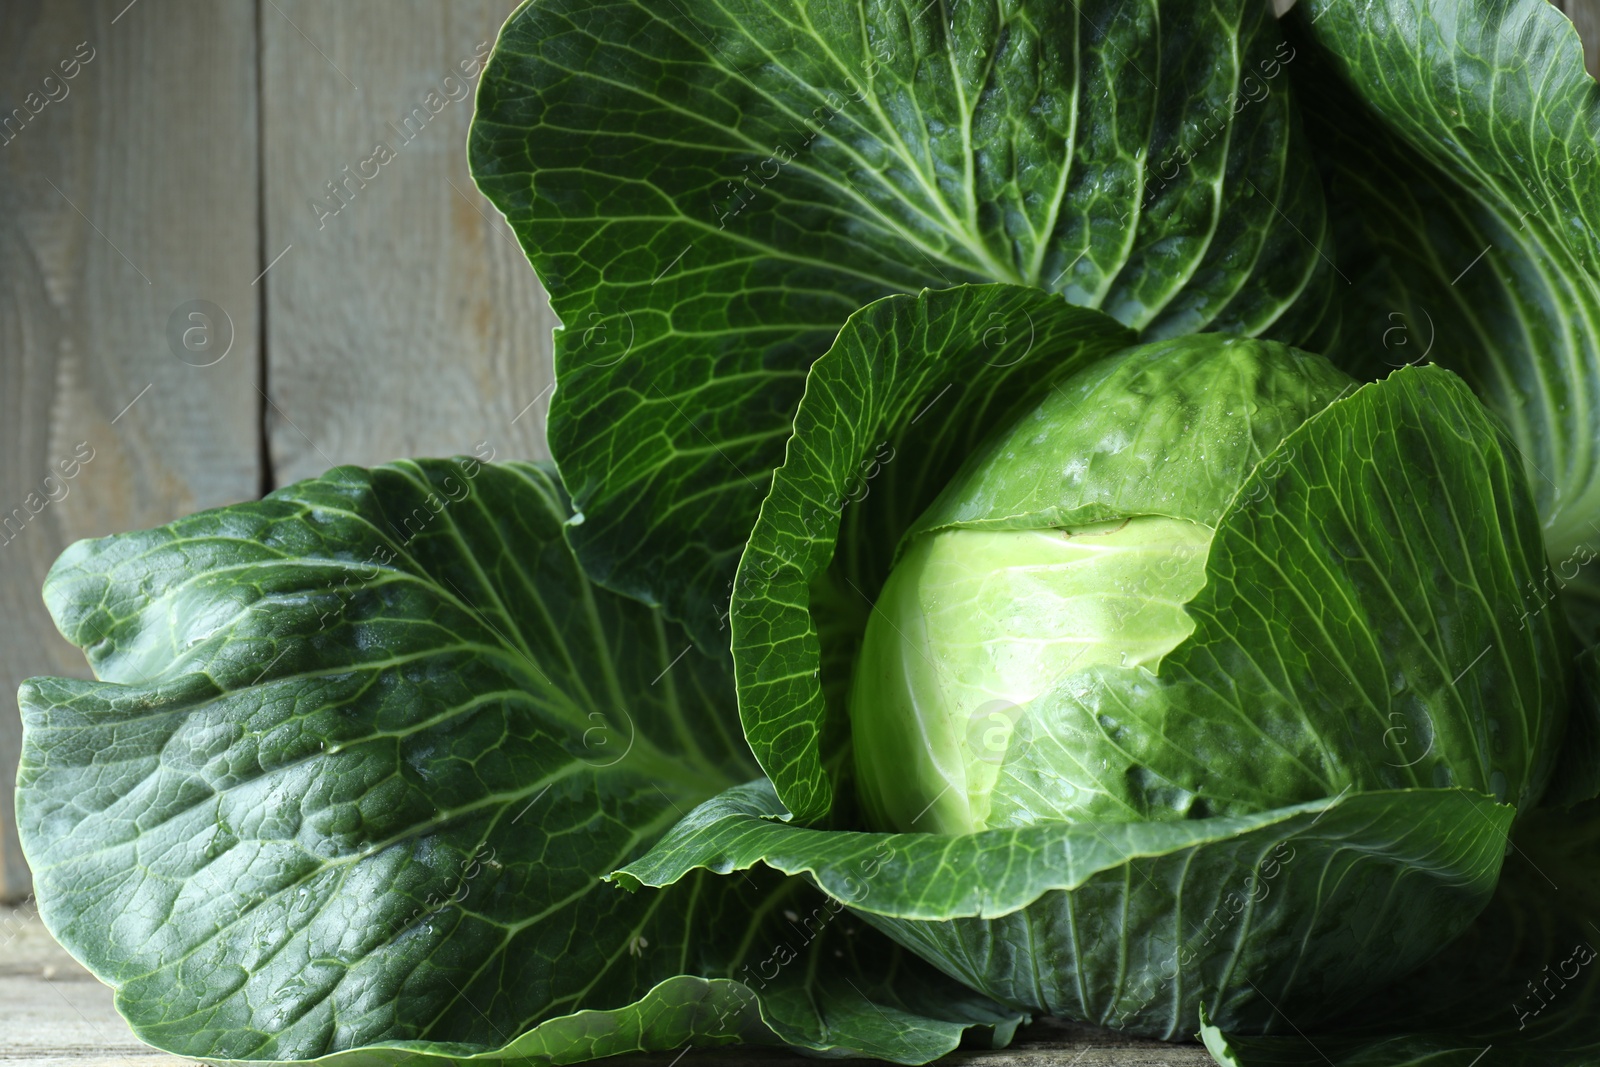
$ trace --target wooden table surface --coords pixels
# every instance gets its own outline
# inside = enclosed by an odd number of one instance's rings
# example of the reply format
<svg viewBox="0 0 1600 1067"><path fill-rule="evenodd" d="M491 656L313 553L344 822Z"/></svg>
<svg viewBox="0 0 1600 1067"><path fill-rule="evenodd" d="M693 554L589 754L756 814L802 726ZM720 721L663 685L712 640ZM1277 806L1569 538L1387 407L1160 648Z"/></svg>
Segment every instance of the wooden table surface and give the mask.
<svg viewBox="0 0 1600 1067"><path fill-rule="evenodd" d="M192 1062L160 1053L140 1043L114 1009L112 991L90 975L53 940L29 906L17 908L0 907L0 1064L26 1064L47 1067L174 1067Z"/></svg>

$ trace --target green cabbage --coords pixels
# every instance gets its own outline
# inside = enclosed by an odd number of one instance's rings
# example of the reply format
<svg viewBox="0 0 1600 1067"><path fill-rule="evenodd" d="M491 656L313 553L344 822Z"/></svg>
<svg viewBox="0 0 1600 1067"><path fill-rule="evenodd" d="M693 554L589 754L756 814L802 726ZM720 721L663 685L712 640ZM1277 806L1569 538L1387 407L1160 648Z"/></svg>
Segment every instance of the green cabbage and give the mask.
<svg viewBox="0 0 1600 1067"><path fill-rule="evenodd" d="M627 873L641 883L669 884L690 871L760 864L809 875L889 936L996 1001L1168 1039L1199 1031L1203 1016L1229 1032L1260 1033L1316 1024L1426 960L1462 933L1491 897L1511 822L1534 805L1554 775L1570 703L1568 640L1558 612L1525 613L1525 589L1545 563L1531 495L1502 429L1456 376L1437 368L1404 368L1362 387L1320 358L1273 342L1204 334L1102 352L1094 316L997 286L887 298L857 313L814 367L791 445L740 568L732 621L742 718L774 792L733 791L705 805ZM1026 566L1078 551L1081 532L1155 533L1167 547L1116 559L1121 575L1083 567L1092 604L1071 623L1075 576ZM993 311L1034 321L1038 342L1002 375L980 374L991 355L970 323ZM794 523L843 490L886 440L893 456L869 494L827 526ZM861 886L834 880L835 864L866 848L881 848L895 880ZM833 829L788 827L771 816L799 811L829 790L860 803L835 806ZM1163 621L1152 635L1137 610L1082 623L1122 594ZM1090 659L1053 642L1074 625L1098 641ZM790 755L807 735L843 757L809 764ZM945 391L949 378L987 386Z"/></svg>
<svg viewBox="0 0 1600 1067"><path fill-rule="evenodd" d="M1006 1044L1024 1018L1044 1012L1165 1039L1196 1037L1230 1067L1589 1067L1600 1054L1600 534L1600 103L1571 26L1544 0L1302 0L1281 24L1262 0L714 0L526 0L508 20L484 70L468 149L475 177L525 248L557 315L549 465L459 458L336 470L249 502L70 547L45 582L48 609L97 677L25 682L17 812L43 919L148 1042L207 1063L558 1064L738 1041L923 1064L965 1043Z"/></svg>
<svg viewBox="0 0 1600 1067"><path fill-rule="evenodd" d="M1207 555L1216 524L1256 463L1298 425L1356 383L1321 359L1274 344L1210 335L1128 351L1072 377L972 457L902 541L902 550L868 620L849 698L858 789L873 826L885 830L958 833L1046 819L1183 817L1206 801L1184 792L1173 807L1151 807L1106 786L1104 768L1084 768L1073 755L1023 743L1040 729L1057 734L1108 698L1107 689L1138 690L1196 627L1184 607L1205 585ZM1119 757L1119 774L1138 770Z"/></svg>

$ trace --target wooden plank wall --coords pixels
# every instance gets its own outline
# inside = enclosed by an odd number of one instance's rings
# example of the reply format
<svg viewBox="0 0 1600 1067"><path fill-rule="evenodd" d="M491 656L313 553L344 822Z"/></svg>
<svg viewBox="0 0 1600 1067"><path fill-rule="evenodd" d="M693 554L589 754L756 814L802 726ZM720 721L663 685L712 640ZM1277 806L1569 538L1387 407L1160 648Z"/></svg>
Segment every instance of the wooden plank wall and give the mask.
<svg viewBox="0 0 1600 1067"><path fill-rule="evenodd" d="M16 842L11 795L20 731L13 694L21 678L42 673L86 675L81 656L55 634L38 596L48 564L72 540L157 524L197 509L242 500L336 464L468 451L484 440L502 457L542 456L551 314L514 240L469 180L463 151L478 60L514 0L340 0L7 0L0 15L0 115L37 93L54 98L21 126L0 133L0 521L0 590L0 900L22 899L29 884ZM1590 70L1600 71L1600 0L1562 0L1590 44ZM392 157L373 166L381 142Z"/></svg>
<svg viewBox="0 0 1600 1067"><path fill-rule="evenodd" d="M0 900L22 899L29 885L14 831L12 792L20 733L14 693L21 678L46 673L88 676L81 655L56 634L38 594L50 562L72 540L161 523L198 509L239 501L338 464L467 451L486 439L502 458L541 456L552 316L515 241L469 180L464 147L474 86L461 69L491 42L515 0L314 3L300 0L7 0L0 15L0 109L22 106L31 91L60 96L0 139L0 520L18 508L27 519L0 533ZM347 166L354 170L385 140L396 156L330 217L312 208ZM411 139L391 131L411 116Z"/></svg>
<svg viewBox="0 0 1600 1067"><path fill-rule="evenodd" d="M1590 73L1600 79L1600 0L1555 0L1558 4L1572 19L1585 45L1586 63Z"/></svg>
<svg viewBox="0 0 1600 1067"><path fill-rule="evenodd" d="M257 82L252 62L256 38L254 4L182 0L144 0L117 19L116 6L79 0L8 1L0 41L0 107L22 105L32 91L57 95L0 147L0 457L0 515L13 518L0 553L0 897L16 898L28 887L13 829L12 786L20 730L13 693L22 677L43 673L86 674L82 657L57 635L40 601L39 585L53 558L72 540L163 522L184 512L256 496L261 487L258 422L259 320L251 280L257 271ZM204 369L178 360L168 346L167 324L174 309L195 299L207 299L233 316L234 344L226 358Z"/></svg>
<svg viewBox="0 0 1600 1067"><path fill-rule="evenodd" d="M471 183L464 152L477 73L513 3L508 0L340 0L262 0L266 253L272 258L289 249L264 279L267 295L267 430L274 474L281 483L317 474L335 462L377 463L401 456L467 453L484 440L502 457L529 457L542 449L542 412L526 409L550 384L547 350L554 321L510 229Z"/></svg>

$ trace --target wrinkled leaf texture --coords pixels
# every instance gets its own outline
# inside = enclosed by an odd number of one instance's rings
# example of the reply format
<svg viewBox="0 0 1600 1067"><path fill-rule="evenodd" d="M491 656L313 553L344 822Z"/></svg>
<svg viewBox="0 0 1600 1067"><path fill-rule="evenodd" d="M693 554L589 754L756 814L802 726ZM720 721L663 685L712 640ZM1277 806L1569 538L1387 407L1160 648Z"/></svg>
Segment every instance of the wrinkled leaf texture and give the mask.
<svg viewBox="0 0 1600 1067"><path fill-rule="evenodd" d="M879 834L794 827L768 782L734 788L697 809L648 854L618 873L621 880L655 886L670 885L702 868L728 874L762 864L813 879L827 894L975 988L998 989L1012 1003L1168 1039L1190 1037L1202 1011L1253 1031L1287 1030L1275 1004L1326 1012L1380 978L1395 978L1431 955L1487 904L1501 866L1512 810L1464 789L1353 793L1255 815L1141 823L1054 822L954 836L922 833Z"/></svg>
<svg viewBox="0 0 1600 1067"><path fill-rule="evenodd" d="M1546 601L1561 591L1592 644L1600 625L1600 512L1600 88L1584 69L1581 45L1570 21L1542 0L1366 0L1311 0L1300 5L1291 21L1309 55L1292 66L1318 158L1328 175L1341 269L1339 331L1311 345L1360 374L1378 375L1407 362L1434 361L1463 375L1510 430L1536 498L1553 568L1536 589Z"/></svg>
<svg viewBox="0 0 1600 1067"><path fill-rule="evenodd" d="M560 536L569 505L545 468L462 459L339 469L252 502L200 513L164 527L78 543L52 569L45 596L62 633L85 650L99 680L35 679L25 684L18 817L44 920L57 939L116 991L117 1006L144 1041L193 1058L386 1064L412 1059L566 1063L629 1051L749 1039L919 1063L951 1049L970 1025L1007 1039L1016 1019L843 920L802 882L774 877L693 880L670 892L628 893L599 880L652 842L701 799L750 775L726 673L657 612L591 585Z"/></svg>
<svg viewBox="0 0 1600 1067"><path fill-rule="evenodd" d="M1210 328L1297 338L1320 318L1333 280L1322 196L1294 113L1279 29L1260 0L1081 0L940 0L676 0L533 0L507 24L481 82L470 147L474 178L515 230L560 315L549 427L551 449L583 520L568 532L582 565L599 584L664 606L708 651L728 648L723 619L735 566L783 450L808 367L855 309L881 296L983 281L1032 285L1106 312L1152 337Z"/></svg>

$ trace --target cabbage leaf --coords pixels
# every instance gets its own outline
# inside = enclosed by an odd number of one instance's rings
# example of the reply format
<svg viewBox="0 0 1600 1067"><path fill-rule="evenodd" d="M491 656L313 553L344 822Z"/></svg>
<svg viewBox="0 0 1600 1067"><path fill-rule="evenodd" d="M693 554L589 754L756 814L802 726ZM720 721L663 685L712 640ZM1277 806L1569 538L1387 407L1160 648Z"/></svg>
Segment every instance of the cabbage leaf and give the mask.
<svg viewBox="0 0 1600 1067"><path fill-rule="evenodd" d="M475 179L515 230L560 315L549 428L551 450L584 522L568 531L582 566L602 585L662 605L709 650L724 651L728 583L782 452L809 367L851 312L877 297L981 281L1030 285L1104 311L1152 337L1209 328L1297 337L1321 315L1334 282L1322 196L1295 114L1284 60L1291 52L1262 0L915 2L536 0L507 23L481 82L470 150Z"/></svg>
<svg viewBox="0 0 1600 1067"><path fill-rule="evenodd" d="M165 527L75 544L52 569L45 598L63 634L86 651L99 680L33 679L21 691L26 730L19 780L19 821L46 926L115 993L118 1008L146 1042L203 1060L364 1063L499 1061L566 1063L625 1052L741 1039L920 1063L951 1049L971 1025L1007 1038L1017 1019L837 916L809 886L773 876L690 880L668 892L628 893L600 879L644 850L695 804L755 772L740 738L727 674L657 612L589 583L560 535L570 507L546 468L465 458L335 470L252 502L200 513Z"/></svg>

